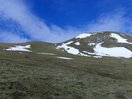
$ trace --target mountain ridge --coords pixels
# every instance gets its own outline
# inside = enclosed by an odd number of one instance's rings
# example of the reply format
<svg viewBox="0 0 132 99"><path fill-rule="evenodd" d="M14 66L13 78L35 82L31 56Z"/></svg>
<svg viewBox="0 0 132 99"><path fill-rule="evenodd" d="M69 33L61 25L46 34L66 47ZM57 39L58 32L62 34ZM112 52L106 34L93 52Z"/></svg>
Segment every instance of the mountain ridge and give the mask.
<svg viewBox="0 0 132 99"><path fill-rule="evenodd" d="M65 52L69 54L84 56L98 58L107 57L130 58L132 57L132 36L118 32L105 31L103 32L97 32L87 33L83 33L69 40L59 43L50 43L38 41L33 41L22 43L1 43L0 45L0 49L2 50L9 51L22 51L22 50L29 51L29 50L21 48L26 47L26 45L33 47L33 49L31 48L34 52L34 48L37 49L42 49L40 48L41 46L43 50L36 50L39 52L39 51L44 52L42 51L48 48L47 47L51 48L51 50L56 51L62 51L62 53ZM17 47L17 48L14 47L18 46Z"/></svg>

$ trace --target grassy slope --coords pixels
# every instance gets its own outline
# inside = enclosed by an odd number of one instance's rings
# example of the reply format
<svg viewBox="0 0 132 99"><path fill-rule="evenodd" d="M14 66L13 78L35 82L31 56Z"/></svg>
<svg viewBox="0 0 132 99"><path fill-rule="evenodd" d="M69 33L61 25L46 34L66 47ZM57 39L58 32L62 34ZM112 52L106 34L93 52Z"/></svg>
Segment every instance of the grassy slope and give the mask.
<svg viewBox="0 0 132 99"><path fill-rule="evenodd" d="M33 43L29 43L33 45L32 46L33 53L28 53L10 52L0 51L0 99L131 99L132 97L132 59L105 58L101 59L90 58L86 57L76 56L64 53L54 49L53 45L51 45L44 43L40 42L36 43L35 42ZM65 56L74 58L74 60L69 61L57 59L56 56ZM40 52L56 53L55 54L57 55L53 56L47 55L40 55L35 53L39 51ZM4 45L0 45L0 49L10 46L11 45Z"/></svg>

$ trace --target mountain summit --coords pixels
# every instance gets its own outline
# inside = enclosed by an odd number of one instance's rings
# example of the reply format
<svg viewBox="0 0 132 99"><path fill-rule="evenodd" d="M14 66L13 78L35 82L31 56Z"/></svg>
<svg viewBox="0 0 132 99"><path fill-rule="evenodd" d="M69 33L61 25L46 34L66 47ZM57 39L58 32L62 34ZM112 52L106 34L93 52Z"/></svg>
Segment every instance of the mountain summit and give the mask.
<svg viewBox="0 0 132 99"><path fill-rule="evenodd" d="M97 33L84 33L79 35L72 39L65 42L60 43L57 45L57 49L60 49L68 53L76 55L86 56L91 57L100 58L104 56L111 57L118 57L131 58L132 56L132 37L128 35L122 33L116 32L99 32Z"/></svg>

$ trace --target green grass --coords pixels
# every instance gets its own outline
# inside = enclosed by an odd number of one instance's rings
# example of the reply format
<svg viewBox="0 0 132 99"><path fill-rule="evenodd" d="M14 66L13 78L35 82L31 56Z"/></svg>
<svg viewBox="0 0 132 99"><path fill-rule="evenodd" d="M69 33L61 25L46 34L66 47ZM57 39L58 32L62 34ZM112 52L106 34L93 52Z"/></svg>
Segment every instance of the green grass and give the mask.
<svg viewBox="0 0 132 99"><path fill-rule="evenodd" d="M132 99L132 59L114 58L108 58L108 57L100 59L86 57L76 56L64 53L55 49L54 49L53 45L48 45L41 43L42 44L37 44L33 43L32 46L33 53L28 53L10 52L0 51L0 99ZM74 59L69 61L67 60L63 60L55 58L58 56L64 56L73 58ZM44 52L53 53L57 54L53 56L49 55L40 55L35 53L37 52Z"/></svg>

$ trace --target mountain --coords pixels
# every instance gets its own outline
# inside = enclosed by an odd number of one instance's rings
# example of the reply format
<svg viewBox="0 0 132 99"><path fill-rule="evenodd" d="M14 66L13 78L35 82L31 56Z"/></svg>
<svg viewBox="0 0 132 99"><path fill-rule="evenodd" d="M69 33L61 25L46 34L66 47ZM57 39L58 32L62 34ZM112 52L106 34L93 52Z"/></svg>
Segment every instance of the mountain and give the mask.
<svg viewBox="0 0 132 99"><path fill-rule="evenodd" d="M100 58L104 56L111 57L118 57L131 58L132 56L132 36L127 35L122 33L114 32L100 32L96 33L85 33L81 34L78 36L72 39L65 42L61 43L57 45L57 49L60 49L68 53L76 55L86 56L91 57Z"/></svg>
<svg viewBox="0 0 132 99"><path fill-rule="evenodd" d="M101 32L103 33L82 34L68 41L62 43L54 44L43 42L37 42L15 43L0 43L0 99L131 99L132 95L132 58L128 57L131 50L131 36L120 33L110 32ZM106 52L102 48L110 48L114 47L121 48L129 50L128 55L123 58L112 57L103 53L103 55L99 55L95 52L95 48L99 46L101 49L101 51ZM88 53L84 53L85 50Z"/></svg>

